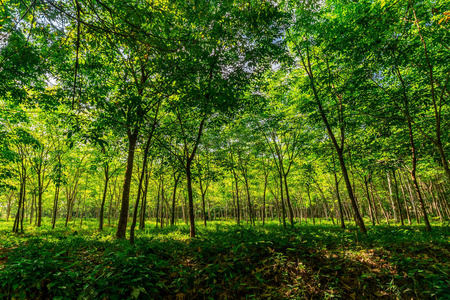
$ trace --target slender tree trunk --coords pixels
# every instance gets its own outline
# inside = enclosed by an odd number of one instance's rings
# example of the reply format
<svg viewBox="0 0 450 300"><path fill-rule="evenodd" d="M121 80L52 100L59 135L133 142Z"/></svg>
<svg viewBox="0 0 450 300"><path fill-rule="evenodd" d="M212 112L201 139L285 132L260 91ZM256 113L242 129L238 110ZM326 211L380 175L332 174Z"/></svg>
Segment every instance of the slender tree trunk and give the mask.
<svg viewBox="0 0 450 300"><path fill-rule="evenodd" d="M23 179L23 190L22 203L22 207L20 219L20 228L21 232L24 232L23 226L23 222L25 214L25 210L26 192L26 170L24 170L24 173L25 175Z"/></svg>
<svg viewBox="0 0 450 300"><path fill-rule="evenodd" d="M202 217L204 222L204 226L207 227L206 213L206 209L205 200L206 188L204 192L203 187L203 181L200 177L199 181L200 189L202 204Z"/></svg>
<svg viewBox="0 0 450 300"><path fill-rule="evenodd" d="M268 174L265 174L265 179L263 193L263 201L262 222L263 226L265 225L266 211L266 193L268 181Z"/></svg>
<svg viewBox="0 0 450 300"><path fill-rule="evenodd" d="M174 185L172 199L172 212L170 225L172 226L175 225L175 214L176 196L176 192L178 183L181 176L181 173L179 173L178 176L174 176Z"/></svg>
<svg viewBox="0 0 450 300"><path fill-rule="evenodd" d="M372 221L372 225L375 226L375 218L371 203L371 200L368 185L368 180L366 174L364 177L364 183L365 187L366 195L368 201L369 209L370 216Z"/></svg>
<svg viewBox="0 0 450 300"><path fill-rule="evenodd" d="M396 200L394 200L394 196L392 190L391 180L389 175L389 171L386 171L387 184L388 184L389 197L394 215L394 220L397 225L399 219L397 207L396 202Z"/></svg>
<svg viewBox="0 0 450 300"><path fill-rule="evenodd" d="M411 176L415 191L421 207L426 228L427 231L432 231L431 226L428 219L428 214L427 214L425 205L416 176L416 171L417 159L413 133L412 129L412 125L410 120L408 120L408 126L409 130L410 142L412 157L412 163ZM450 173L447 173L447 175L450 179Z"/></svg>
<svg viewBox="0 0 450 300"><path fill-rule="evenodd" d="M146 208L147 210L147 203L148 191L149 177L149 173L147 169L145 176L145 183L143 195L143 201L141 211L141 215L139 229L144 229L145 227L145 221L147 213Z"/></svg>
<svg viewBox="0 0 450 300"><path fill-rule="evenodd" d="M103 192L101 205L99 215L99 231L103 231L104 208L106 200L108 186L109 178L109 166L108 163L105 167L104 172L105 177L104 188Z"/></svg>
<svg viewBox="0 0 450 300"><path fill-rule="evenodd" d="M286 211L284 202L283 184L283 178L282 173L280 168L279 171L280 191L280 201L282 210L281 215L283 216L281 216L283 227L286 228L286 219L285 221L286 215Z"/></svg>
<svg viewBox="0 0 450 300"><path fill-rule="evenodd" d="M58 184L55 188L55 193L53 206L52 221L52 229L55 229L57 217L58 207L59 198L59 194L60 188Z"/></svg>
<svg viewBox="0 0 450 300"><path fill-rule="evenodd" d="M315 227L315 217L313 211L312 203L310 195L310 187L308 183L307 186L307 193L309 201L309 213L311 218L312 216L313 224Z"/></svg>
<svg viewBox="0 0 450 300"><path fill-rule="evenodd" d="M408 191L410 196L411 204L413 208L415 216L416 222L417 224L421 224L420 223L419 213L416 206L416 200L413 194L413 192L411 186L410 181L408 178L404 177L404 180L408 188Z"/></svg>
<svg viewBox="0 0 450 300"><path fill-rule="evenodd" d="M398 189L398 185L396 177L396 171L394 170L392 170L393 177L394 181L395 193L395 200L397 204L398 212L399 217L401 222L401 225L404 226L404 221L401 204Z"/></svg>
<svg viewBox="0 0 450 300"><path fill-rule="evenodd" d="M350 200L351 206L352 204L354 218L356 223L359 227L361 231L365 234L367 233L363 220L360 214L356 199L354 195L352 186L348 175L347 170L343 156L342 150L338 151L338 157L341 167L342 174L346 185Z"/></svg>
<svg viewBox="0 0 450 300"><path fill-rule="evenodd" d="M7 196L7 203L6 220L8 223L10 215L11 211L12 201L14 195L14 191L10 191L8 195Z"/></svg>
<svg viewBox="0 0 450 300"><path fill-rule="evenodd" d="M165 211L164 210L165 198L164 183L162 183L161 190L161 197L160 214L160 228L163 228L164 226L164 215Z"/></svg>
<svg viewBox="0 0 450 300"><path fill-rule="evenodd" d="M346 228L344 218L344 214L342 205L342 201L340 196L339 185L339 181L338 183L336 172L332 172L334 173L335 185L336 190L336 194L338 201L340 218L341 224L341 228L345 229Z"/></svg>
<svg viewBox="0 0 450 300"><path fill-rule="evenodd" d="M255 222L253 217L252 208L251 200L250 196L249 185L248 180L246 175L244 175L244 179L246 188L247 200L248 210L250 223L253 225L255 225Z"/></svg>
<svg viewBox="0 0 450 300"><path fill-rule="evenodd" d="M182 201L182 212L183 220L187 225L187 221L185 209L186 205L185 206L186 198L183 194Z"/></svg>
<svg viewBox="0 0 450 300"><path fill-rule="evenodd" d="M289 191L287 181L288 174L284 174L284 178L285 189L286 199L289 211L289 217L291 225L291 227L294 227L294 215L293 210L290 199ZM282 168L283 172L284 173L284 168Z"/></svg>
<svg viewBox="0 0 450 300"><path fill-rule="evenodd" d="M32 194L32 198L30 208L30 217L29 224L32 225L32 223L34 215L36 200L36 195L34 194ZM37 217L36 218L37 220Z"/></svg>
<svg viewBox="0 0 450 300"><path fill-rule="evenodd" d="M144 155L142 165L142 170L139 179L138 187L138 191L136 199L132 221L132 223L130 227L130 244L134 244L135 233L135 229L137 222L139 207L140 198L142 193L142 187L144 179L147 169L148 154L150 146L151 141L153 136L153 129L147 140L144 151Z"/></svg>
<svg viewBox="0 0 450 300"><path fill-rule="evenodd" d="M240 225L240 206L239 195L239 191L237 177L236 173L233 170L234 179L235 183L236 199L236 209L237 225Z"/></svg>
<svg viewBox="0 0 450 300"><path fill-rule="evenodd" d="M194 237L196 236L195 223L195 219L194 204L193 199L192 180L191 167L192 159L188 158L186 164L186 171L188 196L189 214L188 212L189 217L190 229L190 237Z"/></svg>
<svg viewBox="0 0 450 300"><path fill-rule="evenodd" d="M116 233L116 238L121 239L126 239L126 233L128 217L130 189L132 177L135 152L136 145L138 137L138 129L134 129L131 133L130 129L128 132L128 143L129 141L128 149L128 153L127 164L122 193L121 209L120 212L118 225Z"/></svg>
<svg viewBox="0 0 450 300"><path fill-rule="evenodd" d="M38 203L37 222L37 227L41 227L42 223L42 201L43 187L43 183L41 177L41 170L39 169L37 173L38 185Z"/></svg>
<svg viewBox="0 0 450 300"><path fill-rule="evenodd" d="M163 178L161 174L161 179L158 186L157 203L156 202L155 216L156 220L155 227L158 227L159 221L160 202L161 196L161 190Z"/></svg>
<svg viewBox="0 0 450 300"><path fill-rule="evenodd" d="M23 209L25 193L25 185L26 175L23 170L25 169L23 167L22 170L20 181L19 199L18 202L18 209L15 218L12 231L16 233L18 233L21 219L21 216Z"/></svg>

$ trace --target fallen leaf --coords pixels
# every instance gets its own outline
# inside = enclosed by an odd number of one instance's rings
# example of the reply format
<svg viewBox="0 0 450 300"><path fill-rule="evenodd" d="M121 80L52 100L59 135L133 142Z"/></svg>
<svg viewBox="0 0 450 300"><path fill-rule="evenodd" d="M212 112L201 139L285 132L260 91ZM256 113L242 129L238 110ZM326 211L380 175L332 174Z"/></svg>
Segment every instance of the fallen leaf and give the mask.
<svg viewBox="0 0 450 300"><path fill-rule="evenodd" d="M381 292L379 291L375 292L374 295L378 297L382 297L388 295L386 292L382 291Z"/></svg>

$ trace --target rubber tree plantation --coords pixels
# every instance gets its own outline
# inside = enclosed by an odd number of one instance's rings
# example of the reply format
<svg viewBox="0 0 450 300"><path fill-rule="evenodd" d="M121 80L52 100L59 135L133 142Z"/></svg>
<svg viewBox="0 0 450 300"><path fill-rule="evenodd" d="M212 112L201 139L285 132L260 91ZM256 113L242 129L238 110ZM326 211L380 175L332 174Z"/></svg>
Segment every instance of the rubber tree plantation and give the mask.
<svg viewBox="0 0 450 300"><path fill-rule="evenodd" d="M27 1L6 0L0 1L0 299L385 299L450 299L450 2L425 0L321 1L281 0L43 0Z"/></svg>

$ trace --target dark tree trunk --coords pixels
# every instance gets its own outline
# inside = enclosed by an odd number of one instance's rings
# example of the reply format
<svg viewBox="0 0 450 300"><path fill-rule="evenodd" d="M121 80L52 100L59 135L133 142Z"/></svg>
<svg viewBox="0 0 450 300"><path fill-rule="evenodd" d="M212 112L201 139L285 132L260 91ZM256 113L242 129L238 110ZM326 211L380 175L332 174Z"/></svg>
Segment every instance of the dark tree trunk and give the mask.
<svg viewBox="0 0 450 300"><path fill-rule="evenodd" d="M314 216L312 204L310 194L310 187L308 183L307 186L307 193L309 201L309 214L311 218L312 216L313 224L314 226L315 224L315 216Z"/></svg>
<svg viewBox="0 0 450 300"><path fill-rule="evenodd" d="M42 221L42 203L43 185L41 177L41 171L39 168L37 173L38 185L38 202L37 221L37 227L41 227Z"/></svg>
<svg viewBox="0 0 450 300"><path fill-rule="evenodd" d="M141 215L140 220L139 229L144 229L145 227L145 222L147 211L146 212L147 206L148 187L149 181L149 171L147 170L145 177L145 183L143 195L143 201L141 211Z"/></svg>
<svg viewBox="0 0 450 300"><path fill-rule="evenodd" d="M21 167L22 171L20 175L20 189L19 194L18 209L15 218L12 231L18 234L19 228L20 225L22 233L23 231L23 217L24 209L26 182L26 172L25 168Z"/></svg>
<svg viewBox="0 0 450 300"><path fill-rule="evenodd" d="M367 231L362 218L360 214L358 206L353 191L347 171L347 170L344 159L342 154L342 150L338 151L338 157L341 167L342 174L346 185L350 200L353 210L354 218L356 223L359 227L362 232L366 234L368 232Z"/></svg>
<svg viewBox="0 0 450 300"><path fill-rule="evenodd" d="M165 196L164 185L164 181L161 186L161 198L160 203L161 201L160 210L160 228L163 228L164 226L164 212Z"/></svg>
<svg viewBox="0 0 450 300"><path fill-rule="evenodd" d="M59 194L60 188L58 184L55 189L55 193L53 206L52 221L52 229L54 229L56 225L57 216L58 206L59 198Z"/></svg>
<svg viewBox="0 0 450 300"><path fill-rule="evenodd" d="M262 222L263 226L265 225L266 209L266 193L268 181L268 174L265 174L265 179L263 193L263 199L262 216Z"/></svg>
<svg viewBox="0 0 450 300"><path fill-rule="evenodd" d="M195 217L194 210L193 195L192 184L191 163L193 161L188 159L186 165L187 188L188 192L188 203L189 209L188 216L189 214L190 232L190 237L194 237L196 236L195 227Z"/></svg>
<svg viewBox="0 0 450 300"><path fill-rule="evenodd" d="M281 169L277 170L279 171L280 191L280 199L282 211L282 223L284 228L286 228L286 219L285 221L286 216L286 212L283 195L283 178L282 174Z"/></svg>
<svg viewBox="0 0 450 300"><path fill-rule="evenodd" d="M135 231L135 227L136 227L139 208L139 203L142 192L142 186L144 179L145 173L146 175L147 166L148 154L150 145L153 135L153 130L149 135L149 136L146 143L144 151L144 155L142 165L142 170L139 178L138 191L135 204L132 222L130 229L130 243L134 245Z"/></svg>
<svg viewBox="0 0 450 300"><path fill-rule="evenodd" d="M336 194L338 201L340 218L341 224L341 228L345 229L346 228L344 219L344 215L341 198L340 196L339 185L339 181L337 180L337 176L335 171L333 170L334 177L335 181ZM333 155L333 166L334 164L334 153Z"/></svg>
<svg viewBox="0 0 450 300"><path fill-rule="evenodd" d="M160 202L161 196L161 190L163 178L161 175L161 179L159 183L158 189L157 200L155 212L155 219L156 217L155 227L158 227L159 221Z"/></svg>
<svg viewBox="0 0 450 300"><path fill-rule="evenodd" d="M290 199L289 191L287 181L288 174L284 174L284 179L285 188L286 200L288 205L289 213L289 217L291 225L291 227L294 227L294 215ZM283 173L284 173L284 169L282 166Z"/></svg>
<svg viewBox="0 0 450 300"><path fill-rule="evenodd" d="M369 209L370 216L372 221L372 225L375 226L375 218L374 214L376 213L372 208L371 198L370 195L368 185L368 180L366 175L364 175L364 183L365 187L366 195L368 201Z"/></svg>
<svg viewBox="0 0 450 300"><path fill-rule="evenodd" d="M128 142L129 140L128 151L127 166L123 185L122 194L121 208L120 212L118 225L116 233L116 238L121 239L126 239L126 233L128 217L129 205L130 187L132 178L134 158L135 154L135 149L138 137L138 129L134 129L133 132L128 131Z"/></svg>
<svg viewBox="0 0 450 300"><path fill-rule="evenodd" d="M175 225L175 214L176 196L177 186L180 178L181 176L180 172L177 177L174 176L175 182L174 180L174 185L172 199L172 209L171 220L170 224L171 226Z"/></svg>
<svg viewBox="0 0 450 300"><path fill-rule="evenodd" d="M255 222L253 217L253 213L251 201L250 195L249 186L248 180L246 175L244 175L244 179L246 188L247 200L248 210L250 223L253 225L255 225Z"/></svg>
<svg viewBox="0 0 450 300"><path fill-rule="evenodd" d="M402 227L403 225L404 227L404 221L401 204L399 197L398 187L398 183L396 177L396 171L394 170L392 170L393 177L394 181L395 193L395 199L397 206L396 204L398 211L398 215L400 219Z"/></svg>
<svg viewBox="0 0 450 300"><path fill-rule="evenodd" d="M109 178L109 167L108 163L105 167L104 172L105 177L104 188L103 192L101 205L99 215L99 231L103 231L104 211L105 202L106 202L107 193Z"/></svg>
<svg viewBox="0 0 450 300"><path fill-rule="evenodd" d="M237 177L236 173L233 170L234 179L235 183L236 201L236 213L237 225L240 225L240 206L239 195L239 191Z"/></svg>
<svg viewBox="0 0 450 300"><path fill-rule="evenodd" d="M428 214L427 214L425 205L420 189L416 176L416 171L417 161L416 150L415 146L413 133L412 129L412 125L410 120L408 120L408 126L409 130L410 142L412 157L412 163L411 176L415 191L421 207L426 228L427 231L431 231L431 226L428 219ZM450 174L447 173L447 174L450 179Z"/></svg>
<svg viewBox="0 0 450 300"><path fill-rule="evenodd" d="M203 182L201 178L199 178L200 191L201 195L202 205L202 217L204 222L204 226L207 227L206 213L206 209L205 200L206 188L204 191L203 188Z"/></svg>

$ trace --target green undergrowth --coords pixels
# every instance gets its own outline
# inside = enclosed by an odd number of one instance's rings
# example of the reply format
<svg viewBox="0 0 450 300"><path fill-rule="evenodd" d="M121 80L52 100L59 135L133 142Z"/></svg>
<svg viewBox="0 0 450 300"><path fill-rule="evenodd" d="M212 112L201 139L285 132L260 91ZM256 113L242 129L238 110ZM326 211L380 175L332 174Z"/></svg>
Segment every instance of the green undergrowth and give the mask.
<svg viewBox="0 0 450 300"><path fill-rule="evenodd" d="M148 225L146 229L137 231L136 245L130 245L128 241L113 239L114 229L109 227L103 234L87 228L52 230L46 227L28 230L25 234L16 235L5 229L0 231L0 299L190 299L195 298L218 299L312 299L342 298L346 299L450 299L450 229L446 226L435 226L430 234L420 227L391 227L385 226L369 227L368 235L363 235L354 228L346 230L330 226L297 226L286 230L276 224L252 227L247 225L239 226L224 222L213 222L207 227L197 226L198 238L190 238L187 225L161 228Z"/></svg>

